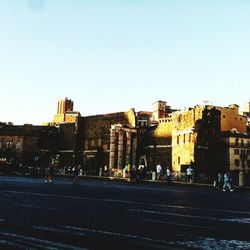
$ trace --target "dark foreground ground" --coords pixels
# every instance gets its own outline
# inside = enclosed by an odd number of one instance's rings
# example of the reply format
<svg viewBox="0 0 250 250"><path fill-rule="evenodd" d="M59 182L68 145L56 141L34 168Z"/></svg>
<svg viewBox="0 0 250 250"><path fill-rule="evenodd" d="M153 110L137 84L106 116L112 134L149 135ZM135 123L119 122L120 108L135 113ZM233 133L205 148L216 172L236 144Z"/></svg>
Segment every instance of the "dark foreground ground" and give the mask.
<svg viewBox="0 0 250 250"><path fill-rule="evenodd" d="M201 187L185 185L158 185L126 183L107 181L82 180L80 185L75 186L70 179L57 179L52 183L46 183L41 179L18 177L6 177L0 176L0 249L113 249L244 249L250 249L250 191L237 190L233 192L221 192L211 187Z"/></svg>

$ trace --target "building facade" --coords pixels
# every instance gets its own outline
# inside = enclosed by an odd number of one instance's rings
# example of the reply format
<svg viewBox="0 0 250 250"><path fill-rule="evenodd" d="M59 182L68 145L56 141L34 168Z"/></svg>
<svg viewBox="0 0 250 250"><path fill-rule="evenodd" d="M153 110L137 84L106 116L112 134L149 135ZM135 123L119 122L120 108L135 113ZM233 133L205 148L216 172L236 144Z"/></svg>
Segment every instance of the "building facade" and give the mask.
<svg viewBox="0 0 250 250"><path fill-rule="evenodd" d="M183 172L191 163L195 163L196 171L208 174L211 174L219 168L221 164L221 159L219 151L218 151L220 143L219 138L221 132L230 130L235 128L242 133L247 133L246 124L246 117L239 115L238 109L238 105L231 105L228 107L219 107L208 105L203 106L195 106L194 108L190 108L172 113L170 117L164 119L160 119L159 128L161 127L162 134L166 136L171 134L172 142L172 170L175 172Z"/></svg>
<svg viewBox="0 0 250 250"><path fill-rule="evenodd" d="M223 167L225 170L238 171L245 171L247 174L250 170L250 135L249 135L245 133L241 133L235 129L230 130L232 131L223 132L221 135L222 148L223 156Z"/></svg>
<svg viewBox="0 0 250 250"><path fill-rule="evenodd" d="M127 165L136 165L137 163L137 156L138 140L137 129L130 126L118 124L113 124L115 125L111 125L110 131L110 135L109 158L109 168L112 169L116 169L121 170Z"/></svg>
<svg viewBox="0 0 250 250"><path fill-rule="evenodd" d="M11 125L0 125L0 164L2 167L7 166L14 166L20 163L22 165L38 167L48 165L50 161L54 154L56 154L58 146L58 131L56 127L52 126L41 126L25 125L21 126Z"/></svg>
<svg viewBox="0 0 250 250"><path fill-rule="evenodd" d="M170 114L178 110L174 109L172 109L170 105L167 105L167 103L168 102L159 100L160 101L154 102L152 106L153 109L152 114L152 118L151 116L152 121L157 121L157 122L161 119L163 119L169 117Z"/></svg>
<svg viewBox="0 0 250 250"><path fill-rule="evenodd" d="M137 130L136 126L137 120L135 111L132 109L127 112L122 112L91 116L83 117L81 118L83 126L82 133L83 131L83 163L87 170L90 171L98 172L100 167L108 166L110 170L114 168L122 169L130 160L131 165L133 160L138 159L136 154L137 150L133 144L137 139Z"/></svg>
<svg viewBox="0 0 250 250"><path fill-rule="evenodd" d="M142 163L147 166L149 171L154 170L157 164L161 164L163 168L169 167L175 172L183 172L192 163L197 173L203 173L210 175L221 169L227 169L235 170L243 168L248 172L249 160L249 155L247 131L247 118L239 114L238 106L234 104L227 107L219 107L210 105L198 106L180 111L174 110L163 101L156 102L153 106L153 112L144 111L136 112L133 108L126 112L120 112L88 116L81 116L79 112L73 111L73 101L67 98L58 101L57 113L54 117L53 126L19 126L0 124L0 163L21 160L28 164L41 163L48 164L53 154L60 167L72 166L79 162L89 174L98 174L101 168L106 165L110 171L121 170L127 165L138 165ZM236 138L239 142L236 148L236 142L232 143ZM229 146L225 148L224 144Z"/></svg>

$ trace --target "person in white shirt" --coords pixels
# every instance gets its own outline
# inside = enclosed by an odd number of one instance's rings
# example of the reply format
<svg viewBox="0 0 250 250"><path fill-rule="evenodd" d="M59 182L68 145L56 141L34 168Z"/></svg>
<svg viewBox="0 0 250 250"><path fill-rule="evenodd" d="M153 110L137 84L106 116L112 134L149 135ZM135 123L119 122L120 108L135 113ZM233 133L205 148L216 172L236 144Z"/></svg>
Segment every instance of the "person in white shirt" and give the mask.
<svg viewBox="0 0 250 250"><path fill-rule="evenodd" d="M162 168L160 164L159 163L156 167L157 179L158 181L160 179L161 171L162 173Z"/></svg>
<svg viewBox="0 0 250 250"><path fill-rule="evenodd" d="M166 170L167 179L167 183L170 183L171 177L171 172L168 166Z"/></svg>
<svg viewBox="0 0 250 250"><path fill-rule="evenodd" d="M193 170L190 165L186 170L187 180L188 183L192 183L192 178L193 180L192 176L193 178Z"/></svg>

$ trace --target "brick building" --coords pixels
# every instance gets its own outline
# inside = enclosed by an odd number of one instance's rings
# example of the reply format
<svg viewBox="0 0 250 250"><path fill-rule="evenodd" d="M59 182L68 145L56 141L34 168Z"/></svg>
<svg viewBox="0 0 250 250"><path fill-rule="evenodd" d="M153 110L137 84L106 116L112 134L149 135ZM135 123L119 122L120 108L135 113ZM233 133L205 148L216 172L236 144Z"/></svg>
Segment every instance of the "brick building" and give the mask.
<svg viewBox="0 0 250 250"><path fill-rule="evenodd" d="M43 165L47 165L54 153L55 154L57 150L58 134L57 128L53 126L41 126L25 125L21 126L11 125L6 125L2 124L0 127L0 165L3 167L8 166L19 163L28 166Z"/></svg>
<svg viewBox="0 0 250 250"><path fill-rule="evenodd" d="M80 112L76 111L73 110L74 104L74 102L66 97L65 98L58 101L57 109L57 113L54 117L53 124L70 123L75 123L77 119L77 118L81 116Z"/></svg>
<svg viewBox="0 0 250 250"><path fill-rule="evenodd" d="M220 142L220 132L229 131L234 128L235 128L242 133L246 133L246 117L239 115L237 105L229 105L229 107L219 107L206 105L204 106L195 106L194 108L190 108L183 111L174 112L171 118L165 121L167 127L172 129L172 167L174 171L183 171L191 162L195 163L197 173L198 172L202 172L207 174L211 174L221 167Z"/></svg>
<svg viewBox="0 0 250 250"><path fill-rule="evenodd" d="M107 114L83 117L81 117L82 124L83 146L82 144L83 152L83 160L84 164L88 170L92 169L96 173L100 167L107 165L110 169L115 168L121 168L125 166L125 164L133 164L136 159L136 148L132 146L129 150L129 145L131 145L131 139L133 142L137 142L136 115L135 111L132 109L127 112L122 112Z"/></svg>
<svg viewBox="0 0 250 250"><path fill-rule="evenodd" d="M0 163L21 160L28 164L38 164L47 162L53 158L60 159L60 167L71 166L77 163L81 163L87 172L98 175L100 167L107 165L110 169L122 170L126 165L137 165L143 162L152 171L159 162L164 167L170 167L175 172L184 171L187 166L194 162L195 171L210 174L216 171L223 166L221 139L221 133L234 129L241 134L247 134L246 117L238 114L238 106L234 104L227 107L218 107L209 105L197 106L180 111L175 111L163 101L154 102L153 112L144 111L136 112L133 108L126 112L120 112L88 116L81 116L79 112L73 111L73 103L70 99L59 100L57 112L54 118L53 126L35 126L29 125L19 126L0 124Z"/></svg>
<svg viewBox="0 0 250 250"><path fill-rule="evenodd" d="M121 169L127 164L134 164L137 160L137 122L137 116L133 108L126 112L118 112L114 113L89 116L78 116L73 120L57 119L59 114L55 115L58 128L59 134L59 148L58 152L60 156L60 166L71 166L77 163L81 163L87 172L94 174L98 174L100 167L109 166L110 169L117 168ZM70 113L75 112L71 109L66 115ZM145 125L144 120L138 119ZM66 105L58 104L59 107L64 106ZM147 122L148 119L141 115ZM73 108L73 104L69 107Z"/></svg>

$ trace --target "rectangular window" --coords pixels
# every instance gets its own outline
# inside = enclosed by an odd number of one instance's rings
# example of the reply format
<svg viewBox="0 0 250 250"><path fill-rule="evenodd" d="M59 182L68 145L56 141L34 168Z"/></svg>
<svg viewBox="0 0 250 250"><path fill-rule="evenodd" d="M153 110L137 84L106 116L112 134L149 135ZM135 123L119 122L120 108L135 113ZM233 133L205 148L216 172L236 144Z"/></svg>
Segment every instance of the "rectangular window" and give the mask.
<svg viewBox="0 0 250 250"><path fill-rule="evenodd" d="M239 149L234 149L234 153L235 155L239 155Z"/></svg>
<svg viewBox="0 0 250 250"><path fill-rule="evenodd" d="M12 142L7 142L6 145L7 149L11 149L12 147Z"/></svg>
<svg viewBox="0 0 250 250"><path fill-rule="evenodd" d="M179 144L179 135L177 135L177 144Z"/></svg>
<svg viewBox="0 0 250 250"><path fill-rule="evenodd" d="M183 142L186 143L186 135L184 133L183 138Z"/></svg>
<svg viewBox="0 0 250 250"><path fill-rule="evenodd" d="M85 143L85 150L88 150L88 140L86 140Z"/></svg>
<svg viewBox="0 0 250 250"><path fill-rule="evenodd" d="M98 147L101 147L102 145L102 139L100 138L98 138Z"/></svg>
<svg viewBox="0 0 250 250"><path fill-rule="evenodd" d="M244 159L240 162L242 162L242 168L245 168L245 160Z"/></svg>
<svg viewBox="0 0 250 250"><path fill-rule="evenodd" d="M239 159L235 159L235 163L236 167L239 167L240 163L240 160Z"/></svg>
<svg viewBox="0 0 250 250"><path fill-rule="evenodd" d="M241 150L240 154L243 155L245 155L246 151L245 153L245 150Z"/></svg>
<svg viewBox="0 0 250 250"><path fill-rule="evenodd" d="M108 150L108 144L103 144L103 150L106 151Z"/></svg>

